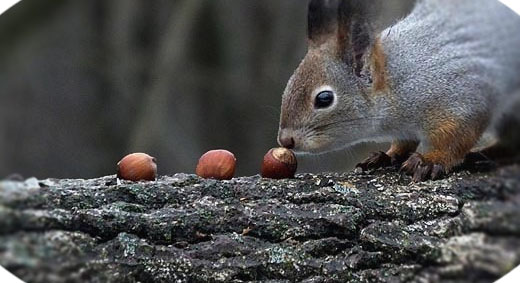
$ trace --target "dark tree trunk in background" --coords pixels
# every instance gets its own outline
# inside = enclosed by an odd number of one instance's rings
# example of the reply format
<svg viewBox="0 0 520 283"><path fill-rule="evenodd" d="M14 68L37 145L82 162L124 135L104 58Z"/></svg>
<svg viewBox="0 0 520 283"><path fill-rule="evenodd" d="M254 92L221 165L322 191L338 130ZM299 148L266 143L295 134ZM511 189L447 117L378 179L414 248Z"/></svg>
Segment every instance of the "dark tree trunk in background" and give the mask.
<svg viewBox="0 0 520 283"><path fill-rule="evenodd" d="M263 0L251 1L229 0L135 1L25 0L0 17L0 156L0 178L12 173L45 177L91 177L113 173L116 161L128 152L145 151L159 158L160 173L192 172L199 156L208 149L226 148L234 152L239 159L238 174L256 174L261 158L268 148L275 146L281 95L288 79L306 52L306 2L299 0ZM303 158L301 170L312 171L347 169L364 154L362 150L354 156L342 153L320 157L317 164L312 158ZM386 23L410 7L410 1L385 1Z"/></svg>

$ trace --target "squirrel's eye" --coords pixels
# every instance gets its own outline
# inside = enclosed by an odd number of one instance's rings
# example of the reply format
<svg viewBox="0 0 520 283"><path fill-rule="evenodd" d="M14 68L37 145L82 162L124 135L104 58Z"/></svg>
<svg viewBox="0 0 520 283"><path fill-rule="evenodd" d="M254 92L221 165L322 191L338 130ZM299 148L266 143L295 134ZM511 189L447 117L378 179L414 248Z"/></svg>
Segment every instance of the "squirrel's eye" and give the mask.
<svg viewBox="0 0 520 283"><path fill-rule="evenodd" d="M333 104L334 100L334 95L332 91L322 91L316 96L315 101L315 108L317 109L321 109L329 107Z"/></svg>

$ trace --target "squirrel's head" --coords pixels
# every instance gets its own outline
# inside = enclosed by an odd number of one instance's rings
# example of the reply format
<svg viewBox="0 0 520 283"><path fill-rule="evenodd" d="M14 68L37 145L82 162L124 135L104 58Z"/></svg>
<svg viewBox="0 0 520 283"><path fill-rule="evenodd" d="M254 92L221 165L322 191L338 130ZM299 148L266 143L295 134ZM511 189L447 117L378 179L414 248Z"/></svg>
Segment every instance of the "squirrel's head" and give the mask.
<svg viewBox="0 0 520 283"><path fill-rule="evenodd" d="M368 137L372 122L373 94L387 88L384 66L385 58L368 18L365 0L312 0L309 5L308 24L308 52L290 80L283 95L279 133L278 138L280 145L303 152L319 152L337 149Z"/></svg>

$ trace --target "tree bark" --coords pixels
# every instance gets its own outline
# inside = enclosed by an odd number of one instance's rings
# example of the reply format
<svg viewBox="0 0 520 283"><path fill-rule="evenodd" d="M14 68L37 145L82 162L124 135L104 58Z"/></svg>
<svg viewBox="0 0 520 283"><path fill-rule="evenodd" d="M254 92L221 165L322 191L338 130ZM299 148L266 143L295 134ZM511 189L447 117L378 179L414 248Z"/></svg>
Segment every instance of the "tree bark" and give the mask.
<svg viewBox="0 0 520 283"><path fill-rule="evenodd" d="M181 174L161 177L155 182L139 183L125 182L118 184L114 176L88 180L30 179L24 182L2 181L0 186L0 264L27 282L235 282L272 280L276 282L418 282L492 282L520 263L520 166L511 166L488 172L461 172L441 181L410 184L410 179L391 172L358 173L325 175L299 175L296 179L276 181L253 176L224 181L204 180L192 175Z"/></svg>

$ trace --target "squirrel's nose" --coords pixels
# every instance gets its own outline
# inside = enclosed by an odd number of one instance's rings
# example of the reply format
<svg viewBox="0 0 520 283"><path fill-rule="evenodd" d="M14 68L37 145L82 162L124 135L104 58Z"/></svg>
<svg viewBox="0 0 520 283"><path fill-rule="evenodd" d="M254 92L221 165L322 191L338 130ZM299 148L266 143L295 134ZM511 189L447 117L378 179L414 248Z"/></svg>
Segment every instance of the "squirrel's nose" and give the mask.
<svg viewBox="0 0 520 283"><path fill-rule="evenodd" d="M293 149L295 146L295 141L293 137L285 136L279 138L279 144L283 147L284 147L288 149Z"/></svg>

